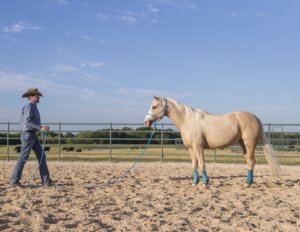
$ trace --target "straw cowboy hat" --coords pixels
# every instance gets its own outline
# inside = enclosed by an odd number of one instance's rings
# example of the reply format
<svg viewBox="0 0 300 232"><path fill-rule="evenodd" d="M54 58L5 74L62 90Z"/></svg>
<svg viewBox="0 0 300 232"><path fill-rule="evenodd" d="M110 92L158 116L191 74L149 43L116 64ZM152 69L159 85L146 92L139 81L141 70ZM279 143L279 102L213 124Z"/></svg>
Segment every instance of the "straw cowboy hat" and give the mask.
<svg viewBox="0 0 300 232"><path fill-rule="evenodd" d="M36 95L41 96L43 97L42 93L37 90L39 89L35 88L30 88L32 89L28 89L27 92L22 95L22 98L24 98L28 97L32 95Z"/></svg>

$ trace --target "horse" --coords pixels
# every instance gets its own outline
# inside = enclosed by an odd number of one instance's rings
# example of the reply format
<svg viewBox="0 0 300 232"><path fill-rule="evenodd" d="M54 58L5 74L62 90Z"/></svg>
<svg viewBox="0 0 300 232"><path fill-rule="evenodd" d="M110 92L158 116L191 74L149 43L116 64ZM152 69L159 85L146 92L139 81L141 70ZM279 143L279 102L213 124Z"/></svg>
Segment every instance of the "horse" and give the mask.
<svg viewBox="0 0 300 232"><path fill-rule="evenodd" d="M205 167L204 153L204 149L224 148L231 145L239 143L242 148L248 167L245 186L249 187L253 182L253 174L255 163L255 149L258 144L261 143L271 171L273 176L280 176L281 170L276 158L273 148L264 132L261 121L253 114L245 111L237 112L233 112L221 115L214 115L199 109L195 109L168 97L167 98L155 96L149 110L144 119L144 125L150 127L155 122L160 120L165 116L169 117L170 119L179 130L184 144L187 147L191 157L194 172L192 186L196 186L199 182L198 166L202 175L202 185L207 186L209 182Z"/></svg>

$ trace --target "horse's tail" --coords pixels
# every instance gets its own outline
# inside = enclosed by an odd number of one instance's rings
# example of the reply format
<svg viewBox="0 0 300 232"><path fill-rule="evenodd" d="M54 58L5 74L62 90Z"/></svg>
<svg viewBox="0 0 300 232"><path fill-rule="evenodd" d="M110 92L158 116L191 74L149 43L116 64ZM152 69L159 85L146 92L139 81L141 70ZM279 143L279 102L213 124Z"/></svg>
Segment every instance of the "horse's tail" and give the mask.
<svg viewBox="0 0 300 232"><path fill-rule="evenodd" d="M281 175L281 169L276 158L276 154L275 153L272 145L271 145L269 140L264 132L263 128L262 130L262 142L261 140L263 147L264 153L268 162L269 166L271 170L272 175L277 177Z"/></svg>

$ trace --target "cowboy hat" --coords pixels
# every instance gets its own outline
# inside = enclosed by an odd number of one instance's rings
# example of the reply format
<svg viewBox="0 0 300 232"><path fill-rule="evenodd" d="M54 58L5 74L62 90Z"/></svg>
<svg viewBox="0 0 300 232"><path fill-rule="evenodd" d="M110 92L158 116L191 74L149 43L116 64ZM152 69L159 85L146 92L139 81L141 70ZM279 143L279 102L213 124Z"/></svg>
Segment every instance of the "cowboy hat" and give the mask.
<svg viewBox="0 0 300 232"><path fill-rule="evenodd" d="M37 90L39 89L35 88L30 88L32 89L28 89L27 92L22 95L22 98L24 98L28 97L32 95L36 95L41 96L43 97L42 93Z"/></svg>

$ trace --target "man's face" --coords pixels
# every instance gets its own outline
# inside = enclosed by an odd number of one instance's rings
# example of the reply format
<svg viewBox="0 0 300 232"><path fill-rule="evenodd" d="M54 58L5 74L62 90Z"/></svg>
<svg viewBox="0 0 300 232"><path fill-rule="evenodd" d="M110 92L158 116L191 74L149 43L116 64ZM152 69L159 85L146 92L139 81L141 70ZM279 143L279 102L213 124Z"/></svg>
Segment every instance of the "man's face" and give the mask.
<svg viewBox="0 0 300 232"><path fill-rule="evenodd" d="M40 96L38 95L32 95L28 97L29 101L36 104L39 103Z"/></svg>

